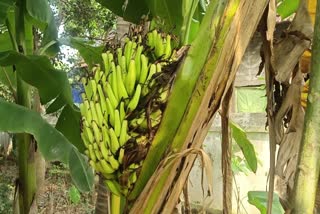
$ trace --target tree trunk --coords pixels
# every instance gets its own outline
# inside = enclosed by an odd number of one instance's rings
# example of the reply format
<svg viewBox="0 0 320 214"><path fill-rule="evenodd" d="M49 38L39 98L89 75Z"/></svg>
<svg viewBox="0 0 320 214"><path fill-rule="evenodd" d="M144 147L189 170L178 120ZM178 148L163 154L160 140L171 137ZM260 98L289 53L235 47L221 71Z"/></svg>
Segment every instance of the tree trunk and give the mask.
<svg viewBox="0 0 320 214"><path fill-rule="evenodd" d="M293 205L293 213L313 213L315 205L317 186L319 178L320 166L320 143L319 139L320 127L320 120L316 119L320 117L320 99L319 101L320 87L319 83L320 79L320 0L318 0L317 3L313 42L312 49L311 64L310 83L307 107L305 116L304 129L298 162L298 166L295 183L295 189L293 197L294 198Z"/></svg>
<svg viewBox="0 0 320 214"><path fill-rule="evenodd" d="M24 133L16 134L16 139L18 150L18 156L19 178L17 183L18 187L18 200L14 199L19 203L19 210L14 210L21 214L37 213L37 207L35 202L36 190L36 172L35 157L36 143L33 138L32 135ZM15 26L16 24L16 42L18 45L19 52L23 54L31 54L33 49L33 45L32 40L26 43L26 35L29 36L32 31L32 27L29 23L25 22L25 17L24 13L25 7L25 1L21 0L17 0L17 5L15 13L16 17ZM22 80L17 72L17 98L16 103L20 105L30 109L31 107L30 86ZM16 207L15 203L13 207ZM32 210L29 209L32 207Z"/></svg>
<svg viewBox="0 0 320 214"><path fill-rule="evenodd" d="M223 99L221 106L221 126L222 138L221 143L222 153L221 164L222 168L223 184L223 214L231 214L232 212L232 183L233 179L231 164L232 148L232 144L230 140L229 116L229 110L231 98L232 98L233 86L227 91L227 92L224 98Z"/></svg>
<svg viewBox="0 0 320 214"><path fill-rule="evenodd" d="M95 213L98 214L106 214L110 213L109 210L109 208L110 194L105 185L103 181L105 181L104 180L103 176L99 176L99 180L97 190L97 196L95 208Z"/></svg>

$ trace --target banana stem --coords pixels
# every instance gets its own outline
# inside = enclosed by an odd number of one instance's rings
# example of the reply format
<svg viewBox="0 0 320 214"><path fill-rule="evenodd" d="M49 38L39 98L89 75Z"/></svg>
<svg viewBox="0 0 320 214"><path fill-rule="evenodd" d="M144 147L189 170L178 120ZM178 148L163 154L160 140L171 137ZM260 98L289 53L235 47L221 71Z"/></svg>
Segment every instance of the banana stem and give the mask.
<svg viewBox="0 0 320 214"><path fill-rule="evenodd" d="M121 211L121 197L112 193L111 194L111 202L110 206L111 214L119 214L123 213Z"/></svg>
<svg viewBox="0 0 320 214"><path fill-rule="evenodd" d="M311 64L311 74L307 107L305 117L303 135L299 153L297 172L295 183L295 189L293 197L293 213L313 213L315 204L318 180L319 180L320 166L320 145L319 141L320 125L320 121L317 119L320 115L320 102L319 97L320 91L320 87L319 83L320 79L320 59L319 61L320 53L320 0L317 0L316 15L313 40Z"/></svg>
<svg viewBox="0 0 320 214"><path fill-rule="evenodd" d="M34 202L36 191L36 179L35 154L35 141L32 140L32 136L23 132L22 134L16 134L17 145L18 149L19 180L18 184L19 198L19 209L18 213L23 214L29 214L31 205L36 202ZM20 53L26 54L25 31L26 33L25 16L24 12L25 10L25 1L19 0L16 4L15 14L16 16L15 20L16 32L16 44L18 45L18 49ZM18 71L16 75L17 83L17 104L21 105L30 109L31 107L30 90L30 86L22 80ZM32 47L29 47L28 50L32 50ZM29 28L28 32L31 30Z"/></svg>

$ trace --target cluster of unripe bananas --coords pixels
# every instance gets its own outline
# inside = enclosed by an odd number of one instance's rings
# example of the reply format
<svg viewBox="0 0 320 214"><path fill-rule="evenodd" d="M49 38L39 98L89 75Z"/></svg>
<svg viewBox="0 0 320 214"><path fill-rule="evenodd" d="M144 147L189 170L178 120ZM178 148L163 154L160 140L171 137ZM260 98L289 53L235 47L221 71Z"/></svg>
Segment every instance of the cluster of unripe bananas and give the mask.
<svg viewBox="0 0 320 214"><path fill-rule="evenodd" d="M140 151L137 147L147 148L152 139L152 135L150 135L159 124L161 120L163 110L159 107L165 103L168 92L168 85L162 84L160 88L157 82L156 77L163 73L163 68L172 62L174 57L173 50L171 47L171 36L161 34L154 30L142 38L140 35L130 39L126 38L124 47L120 47L114 51L108 51L102 54L103 64L103 68L99 66L94 67L87 76L82 78L85 93L82 94L83 103L80 104L81 120L81 136L86 148L85 154L88 156L90 164L96 172L102 174L105 179L105 183L111 192L118 195L127 195L132 188L138 177L137 173L143 162L143 157L139 154L134 154ZM150 93L155 92L150 99Z"/></svg>

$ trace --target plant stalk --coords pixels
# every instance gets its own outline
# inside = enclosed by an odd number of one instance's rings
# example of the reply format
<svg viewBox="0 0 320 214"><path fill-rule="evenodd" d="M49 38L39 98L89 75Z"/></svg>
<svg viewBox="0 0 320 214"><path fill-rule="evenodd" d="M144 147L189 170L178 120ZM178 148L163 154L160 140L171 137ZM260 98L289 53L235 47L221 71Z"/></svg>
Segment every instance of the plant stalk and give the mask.
<svg viewBox="0 0 320 214"><path fill-rule="evenodd" d="M21 134L16 134L18 153L19 179L18 183L19 197L19 214L28 214L30 211L30 209L34 202L36 191L36 178L35 155L35 141L33 140L31 135L24 133L19 133ZM15 20L16 28L16 44L18 45L18 49L20 53L27 54L26 51L31 49L26 47L25 38L26 27L24 14L25 10L25 0L18 0L16 4L15 14L16 16ZM16 76L17 80L17 104L25 107L31 109L30 86L22 80L18 71ZM27 32L31 31L29 29Z"/></svg>
<svg viewBox="0 0 320 214"><path fill-rule="evenodd" d="M298 162L298 166L295 184L295 190L293 194L293 213L313 213L315 204L316 194L320 170L320 144L319 137L320 129L320 120L318 119L320 116L320 87L319 83L320 79L320 0L317 0L316 15L312 50L311 63L310 83L307 107L305 116L304 127Z"/></svg>
<svg viewBox="0 0 320 214"><path fill-rule="evenodd" d="M234 86L230 87L222 101L221 106L221 126L222 138L221 142L222 156L221 161L223 181L223 214L231 214L232 212L232 170L231 166L232 148L232 143L230 140L229 116L230 101L231 101L233 91L233 87Z"/></svg>

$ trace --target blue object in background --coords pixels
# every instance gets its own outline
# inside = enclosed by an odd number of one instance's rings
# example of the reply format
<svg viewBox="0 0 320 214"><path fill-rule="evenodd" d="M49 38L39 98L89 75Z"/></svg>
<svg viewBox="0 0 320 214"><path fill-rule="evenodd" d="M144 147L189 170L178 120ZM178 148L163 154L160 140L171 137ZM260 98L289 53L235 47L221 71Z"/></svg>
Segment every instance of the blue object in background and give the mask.
<svg viewBox="0 0 320 214"><path fill-rule="evenodd" d="M85 92L84 91L82 84L79 89L79 87L72 87L72 95L74 103L79 104L83 102L81 97L81 93Z"/></svg>

